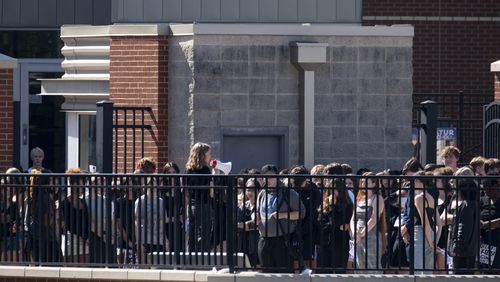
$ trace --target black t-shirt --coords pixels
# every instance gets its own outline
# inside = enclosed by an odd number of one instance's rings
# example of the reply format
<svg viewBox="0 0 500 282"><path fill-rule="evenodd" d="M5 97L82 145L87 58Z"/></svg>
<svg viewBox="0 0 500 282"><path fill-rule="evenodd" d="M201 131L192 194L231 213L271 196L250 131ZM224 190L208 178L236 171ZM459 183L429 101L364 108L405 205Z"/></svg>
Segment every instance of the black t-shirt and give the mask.
<svg viewBox="0 0 500 282"><path fill-rule="evenodd" d="M212 179L211 174L211 169L207 166L200 169L187 170L187 174L205 174L211 176L203 177L198 176L196 177L187 177L186 182L187 186L192 187L189 192L190 198L192 203L207 203L209 199L209 189L202 186L209 186Z"/></svg>
<svg viewBox="0 0 500 282"><path fill-rule="evenodd" d="M89 220L90 220L87 208L84 199L80 199L74 200L80 202L77 204L72 202L67 198L62 201L62 211L65 224L66 230L83 238L83 239L87 239L89 234Z"/></svg>
<svg viewBox="0 0 500 282"><path fill-rule="evenodd" d="M4 218L4 221L0 223L0 237L9 236L13 235L12 229L13 225L17 218L16 219L17 204L16 202L12 202L8 205L4 202L0 202L0 216Z"/></svg>
<svg viewBox="0 0 500 282"><path fill-rule="evenodd" d="M494 202L490 197L486 196L481 197L481 220L486 221L492 220L500 218L500 199L496 199Z"/></svg>
<svg viewBox="0 0 500 282"><path fill-rule="evenodd" d="M135 199L129 199L125 197L122 197L116 200L116 216L120 221L121 228L125 231L129 241L134 241L134 228L135 212L134 214L135 208ZM121 234L117 236L121 236Z"/></svg>

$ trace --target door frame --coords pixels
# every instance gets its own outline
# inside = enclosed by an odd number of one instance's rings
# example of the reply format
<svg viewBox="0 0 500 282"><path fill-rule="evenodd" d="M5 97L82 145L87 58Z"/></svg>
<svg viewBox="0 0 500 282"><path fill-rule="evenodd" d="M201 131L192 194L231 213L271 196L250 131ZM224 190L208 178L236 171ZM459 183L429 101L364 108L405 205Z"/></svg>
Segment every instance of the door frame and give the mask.
<svg viewBox="0 0 500 282"><path fill-rule="evenodd" d="M13 147L18 148L19 152L15 152L14 155L19 157L19 160L14 160L14 163L19 164L22 168L27 169L29 166L29 150L30 152L29 143L29 72L59 72L64 73L64 70L61 66L63 59L18 59L18 68L14 70L14 89L13 101L19 104L18 112L13 114L18 115L19 124L16 124L18 136L14 136L14 142L19 144Z"/></svg>

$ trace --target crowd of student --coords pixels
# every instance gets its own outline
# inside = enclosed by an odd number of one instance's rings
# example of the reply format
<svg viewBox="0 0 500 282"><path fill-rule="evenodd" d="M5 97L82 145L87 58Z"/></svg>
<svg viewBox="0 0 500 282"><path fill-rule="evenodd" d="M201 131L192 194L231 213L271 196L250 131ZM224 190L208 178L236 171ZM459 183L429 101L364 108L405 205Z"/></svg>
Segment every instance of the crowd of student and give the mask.
<svg viewBox="0 0 500 282"><path fill-rule="evenodd" d="M243 169L236 179L237 201L234 205L235 251L246 255L251 267L266 272L289 272L312 269L315 273L404 273L411 264L418 273L500 273L500 258L495 254L500 244L500 188L499 184L500 160L475 157L468 166L459 167L460 150L450 146L441 151L442 166L428 164L424 167L414 158L410 159L400 171L373 172L366 168L354 174L351 165L335 163L314 166L310 171L302 165L279 171L276 166L269 164L259 169ZM183 176L177 164L170 162L159 169L153 160L144 157L137 163L135 174L147 174L147 177L129 178L111 181L89 175L79 169L69 169L64 180L36 177L37 173L50 175L50 170L43 167L43 151L37 147L31 151L33 166L26 171L30 176L13 178L7 175L21 172L13 168L6 171L0 191L0 245L2 261L27 262L75 262L97 264L121 264L152 263L151 254L173 254L224 251L227 238L227 196L228 178L213 176L218 172L210 167L211 151L209 144L196 143L191 149ZM114 190L106 189L104 184L120 187ZM453 176L477 176L473 178L453 178Z"/></svg>

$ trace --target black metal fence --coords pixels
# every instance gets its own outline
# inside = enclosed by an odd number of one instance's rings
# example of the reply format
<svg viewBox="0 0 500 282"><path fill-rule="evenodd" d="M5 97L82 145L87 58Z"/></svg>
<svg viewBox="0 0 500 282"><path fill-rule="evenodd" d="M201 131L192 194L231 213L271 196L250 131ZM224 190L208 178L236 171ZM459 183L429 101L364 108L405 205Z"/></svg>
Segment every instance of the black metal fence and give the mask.
<svg viewBox="0 0 500 282"><path fill-rule="evenodd" d="M148 267L186 269L213 268L227 268L231 271L256 270L266 272L290 272L310 269L317 273L500 273L500 259L496 253L500 243L500 197L499 176L475 177L383 176L237 175L216 175L74 174L0 174L0 259L3 264L144 268Z"/></svg>

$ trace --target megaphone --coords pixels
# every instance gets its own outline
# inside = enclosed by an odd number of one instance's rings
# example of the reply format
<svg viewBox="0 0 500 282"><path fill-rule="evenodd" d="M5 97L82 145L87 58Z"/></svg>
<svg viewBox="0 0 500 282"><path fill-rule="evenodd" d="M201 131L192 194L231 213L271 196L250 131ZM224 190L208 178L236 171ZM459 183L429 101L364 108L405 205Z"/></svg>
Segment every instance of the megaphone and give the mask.
<svg viewBox="0 0 500 282"><path fill-rule="evenodd" d="M221 171L226 175L228 175L230 172L232 168L232 162L222 162L219 160L211 160L210 162L210 166L215 169L217 169Z"/></svg>

